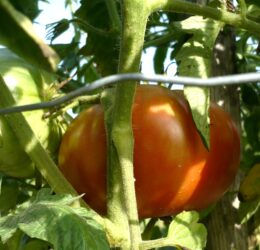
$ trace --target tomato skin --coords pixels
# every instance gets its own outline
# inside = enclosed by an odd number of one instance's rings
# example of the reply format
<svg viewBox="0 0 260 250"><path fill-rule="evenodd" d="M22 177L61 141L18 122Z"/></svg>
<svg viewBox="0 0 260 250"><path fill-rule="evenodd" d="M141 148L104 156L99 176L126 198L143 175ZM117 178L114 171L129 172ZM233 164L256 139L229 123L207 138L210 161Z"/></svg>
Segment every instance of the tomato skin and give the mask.
<svg viewBox="0 0 260 250"><path fill-rule="evenodd" d="M240 141L238 132L233 122L228 114L214 103L210 107L210 116L211 120L210 131L210 152L205 148L194 123L188 103L183 97L162 87L147 85L142 85L137 87L132 117L134 138L134 172L139 218L158 217L174 214L184 210L202 209L217 201L221 197L233 180L239 164L240 156ZM69 180L79 193L85 193L85 200L92 208L101 214L106 214L106 138L104 126L104 114L100 105L96 105L80 113L65 134L62 141L59 154L59 166L65 177Z"/></svg>
<svg viewBox="0 0 260 250"><path fill-rule="evenodd" d="M95 210L102 214L105 214L106 208L106 141L106 137L104 125L104 114L101 105L95 105L81 113L73 122L65 134L62 139L59 155L59 166L65 176L79 193L86 193L84 197L89 205Z"/></svg>

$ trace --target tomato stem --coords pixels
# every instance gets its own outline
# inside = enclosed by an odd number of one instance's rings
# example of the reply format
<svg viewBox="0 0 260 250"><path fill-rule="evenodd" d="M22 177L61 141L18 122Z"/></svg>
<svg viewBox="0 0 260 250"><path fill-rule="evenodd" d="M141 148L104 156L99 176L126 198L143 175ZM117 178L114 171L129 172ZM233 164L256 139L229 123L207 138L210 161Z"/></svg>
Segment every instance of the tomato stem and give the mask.
<svg viewBox="0 0 260 250"><path fill-rule="evenodd" d="M135 92L135 84L119 84L115 87L115 93L110 96L113 106L110 116L111 121L106 118L106 123L108 134L109 150L108 148L109 156L108 163L109 167L108 176L108 216L124 233L125 240L122 244L122 249L128 249L137 250L141 241L141 236L139 224L136 200L135 192L133 164L133 147L134 145L132 127L132 104ZM122 15L123 19L118 72L120 73L139 72L142 51L144 42L144 38L147 20L149 13L148 5L146 1L132 0L122 1ZM111 109L111 105L104 105L106 109Z"/></svg>
<svg viewBox="0 0 260 250"><path fill-rule="evenodd" d="M197 4L188 2L183 0L176 0L172 1L166 0L153 0L150 4L151 8L151 12L157 11L159 10L170 11L178 13L184 13L193 15L197 15L214 19L214 20L218 20L227 24L244 29L248 30L249 32L253 32L254 34L259 35L260 25L259 23L253 21L246 18L242 15L229 12L224 10L220 10L216 8Z"/></svg>
<svg viewBox="0 0 260 250"><path fill-rule="evenodd" d="M107 6L111 23L112 29L112 31L117 32L119 33L122 27L121 26L121 22L120 17L118 12L117 7L116 1L112 0L107 0L105 1Z"/></svg>
<svg viewBox="0 0 260 250"><path fill-rule="evenodd" d="M14 132L20 144L23 146L24 150L35 164L38 170L41 174L46 180L53 190L57 193L65 193L73 195L78 196L77 192L74 189L61 173L56 165L41 144L34 134L34 133L24 116L20 113L14 113L16 114L7 115L4 117ZM15 105L15 101L12 95L4 81L0 75L0 107L7 107ZM79 203L74 205L80 205L89 208L87 204L80 198ZM101 223L103 219L97 215L97 220Z"/></svg>

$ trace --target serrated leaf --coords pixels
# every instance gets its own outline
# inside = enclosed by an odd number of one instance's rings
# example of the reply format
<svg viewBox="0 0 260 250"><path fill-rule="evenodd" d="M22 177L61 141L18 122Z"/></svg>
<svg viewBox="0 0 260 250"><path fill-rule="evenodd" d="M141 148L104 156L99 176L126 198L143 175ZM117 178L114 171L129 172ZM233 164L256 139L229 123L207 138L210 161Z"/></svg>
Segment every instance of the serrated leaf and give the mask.
<svg viewBox="0 0 260 250"><path fill-rule="evenodd" d="M176 216L169 226L169 229L167 237L168 240L171 240L173 246L177 245L183 247L194 250L201 250L205 247L206 243L207 232L205 227L202 223L198 223L199 218L199 214L197 212L191 211L193 212L183 212Z"/></svg>
<svg viewBox="0 0 260 250"><path fill-rule="evenodd" d="M10 215L9 216L3 217L0 218L0 236L3 243L5 243L13 236L17 229L17 224L18 220L17 220L16 216Z"/></svg>
<svg viewBox="0 0 260 250"><path fill-rule="evenodd" d="M52 190L48 188L42 188L37 194L35 197L34 203L35 202L52 202L57 203L61 205L70 205L80 198L82 196L76 196L76 197L69 194L66 194L52 195Z"/></svg>
<svg viewBox="0 0 260 250"><path fill-rule="evenodd" d="M35 238L46 241L52 244L54 249L61 250L66 250L105 249L109 249L108 243L105 236L103 229L94 219L94 212L79 208L75 209L68 205L68 204L72 203L75 198L69 195L49 195L50 190L41 190L38 194L33 202L17 213L1 218L0 219L0 235L4 243L13 236L17 229L19 229L32 238Z"/></svg>
<svg viewBox="0 0 260 250"><path fill-rule="evenodd" d="M192 37L186 41L176 56L176 61L179 63L178 70L179 75L206 78L210 76L211 74L212 52L215 41L219 33L223 26L221 22L199 16L192 16L180 22L176 22L174 26L192 35ZM207 148L209 147L209 121L208 117L209 99L209 88L193 87L184 87L184 93L190 104L194 120L197 127Z"/></svg>
<svg viewBox="0 0 260 250"><path fill-rule="evenodd" d="M69 29L70 21L64 18L57 22L52 23L47 25L48 30L47 39L48 39L52 42L54 40L59 36Z"/></svg>
<svg viewBox="0 0 260 250"><path fill-rule="evenodd" d="M44 69L48 71L55 71L59 60L58 56L55 51L41 40L34 30L31 21L25 16L21 13L16 10L7 0L0 0L0 20L1 24L0 29L0 43L6 46L17 54L25 59L32 64Z"/></svg>

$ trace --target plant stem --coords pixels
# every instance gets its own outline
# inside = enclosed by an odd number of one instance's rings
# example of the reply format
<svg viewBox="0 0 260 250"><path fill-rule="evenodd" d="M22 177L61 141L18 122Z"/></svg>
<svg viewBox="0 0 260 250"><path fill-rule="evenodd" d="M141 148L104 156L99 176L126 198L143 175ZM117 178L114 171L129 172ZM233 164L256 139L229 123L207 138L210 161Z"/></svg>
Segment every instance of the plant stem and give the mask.
<svg viewBox="0 0 260 250"><path fill-rule="evenodd" d="M12 129L15 133L20 143L24 148L25 151L36 165L38 169L42 175L48 182L55 192L60 193L70 193L76 195L76 192L59 171L57 167L46 152L38 140L35 136L31 128L28 124L24 116L20 113L10 115L6 115L5 118L8 122ZM15 105L15 101L13 97L8 88L4 82L2 78L0 78L0 106L4 107L9 106Z"/></svg>
<svg viewBox="0 0 260 250"><path fill-rule="evenodd" d="M173 246L172 239L164 238L160 238L160 239L144 241L140 244L140 248L138 249L142 250L145 250L157 248ZM181 247L175 245L174 247L178 249L182 249L183 248L179 248Z"/></svg>
<svg viewBox="0 0 260 250"><path fill-rule="evenodd" d="M182 0L175 0L171 1L167 0L151 0L150 2L151 12L161 10L175 12L180 13L184 13L192 15L199 15L205 17L211 18L215 20L218 20L227 24L229 24L235 27L246 29L248 31L257 34L259 37L260 31L260 23L255 22L242 17L241 15L232 13L224 10L220 10L216 8L201 5L192 3Z"/></svg>
<svg viewBox="0 0 260 250"><path fill-rule="evenodd" d="M141 241L141 236L139 224L136 200L134 180L133 161L133 148L134 144L133 140L132 123L132 103L134 98L135 88L135 84L125 84L119 83L116 87L115 92L112 121L110 135L110 158L114 158L108 162L115 164L109 167L109 196L108 211L109 217L114 223L119 223L123 230L128 231L126 238L127 243L122 247L125 249L137 250ZM140 67L141 54L142 52L147 19L149 12L146 1L132 0L124 0L122 3L122 10L123 22L118 73L138 72ZM121 202L123 206L117 203L114 190L121 193Z"/></svg>
<svg viewBox="0 0 260 250"><path fill-rule="evenodd" d="M79 18L74 18L69 21L72 23L76 23L85 31L91 33L91 32L102 37L103 35L103 37L107 37L111 35L111 32L103 30L99 28L97 28L93 26L84 20L83 20Z"/></svg>
<svg viewBox="0 0 260 250"><path fill-rule="evenodd" d="M145 42L144 47L145 48L147 48L153 46L158 46L166 44L172 41L173 41L174 37L173 38L174 34L173 32L170 32L160 37L153 40L152 40Z"/></svg>
<svg viewBox="0 0 260 250"><path fill-rule="evenodd" d="M67 194L78 196L78 194L71 185L65 178L51 158L45 150L42 145L36 137L33 131L23 115L24 114L18 113L7 115L3 118L5 118L18 139L18 143L23 146L24 150L35 164L37 168L41 174L46 180L51 187L56 193ZM12 95L4 81L0 75L0 107L9 107L15 105L15 101ZM89 208L87 204L80 198L78 206L79 205ZM103 218L96 214L96 220L103 224Z"/></svg>
<svg viewBox="0 0 260 250"><path fill-rule="evenodd" d="M247 9L246 3L245 0L239 0L241 14L242 18L245 18L246 17Z"/></svg>
<svg viewBox="0 0 260 250"><path fill-rule="evenodd" d="M118 13L116 4L115 0L107 0L105 1L108 9L109 15L111 21L112 31L119 33L122 27L120 18L119 13Z"/></svg>

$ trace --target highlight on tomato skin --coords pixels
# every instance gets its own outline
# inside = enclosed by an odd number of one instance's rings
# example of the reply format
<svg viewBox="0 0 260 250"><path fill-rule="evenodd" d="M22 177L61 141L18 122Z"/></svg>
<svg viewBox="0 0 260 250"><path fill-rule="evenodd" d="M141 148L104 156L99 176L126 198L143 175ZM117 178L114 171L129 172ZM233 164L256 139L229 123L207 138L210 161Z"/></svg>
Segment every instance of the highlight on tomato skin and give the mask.
<svg viewBox="0 0 260 250"><path fill-rule="evenodd" d="M215 104L210 105L210 151L205 148L194 123L188 102L181 96L163 87L148 85L139 85L137 89L133 106L132 123L134 138L134 166L135 184L139 217L141 218L165 216L175 214L184 210L196 210L203 209L216 202L225 192L233 181L239 165L240 157L240 140L238 131L229 114ZM104 125L104 114L101 105L95 105L80 114L73 122L65 134L62 141L59 154L59 168L79 193L85 193L84 200L95 210L102 215L106 215L106 137Z"/></svg>

